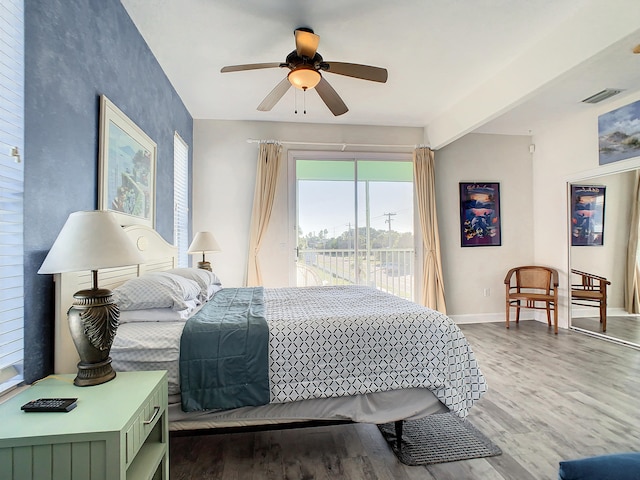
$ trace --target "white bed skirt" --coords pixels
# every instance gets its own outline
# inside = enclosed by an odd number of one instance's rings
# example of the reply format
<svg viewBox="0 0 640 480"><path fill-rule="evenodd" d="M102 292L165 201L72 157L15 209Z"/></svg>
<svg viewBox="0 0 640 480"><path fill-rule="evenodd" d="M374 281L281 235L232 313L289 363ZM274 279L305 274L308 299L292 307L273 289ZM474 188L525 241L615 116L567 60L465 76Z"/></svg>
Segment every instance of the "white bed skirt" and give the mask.
<svg viewBox="0 0 640 480"><path fill-rule="evenodd" d="M169 428L173 431L268 425L318 420L329 421L343 420L364 423L380 424L398 420L414 420L428 415L450 411L427 389L414 388L408 389L373 393L346 397L313 399L286 403L277 403L253 407L245 407L224 411L183 412L177 395L170 396L169 415Z"/></svg>

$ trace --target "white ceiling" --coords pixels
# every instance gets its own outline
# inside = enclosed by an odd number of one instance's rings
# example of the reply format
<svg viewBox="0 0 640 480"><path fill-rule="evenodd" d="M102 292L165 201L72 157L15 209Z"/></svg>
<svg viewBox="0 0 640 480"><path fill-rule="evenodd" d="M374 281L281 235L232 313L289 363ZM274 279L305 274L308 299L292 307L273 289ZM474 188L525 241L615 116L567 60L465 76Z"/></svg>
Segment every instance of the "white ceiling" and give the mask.
<svg viewBox="0 0 640 480"><path fill-rule="evenodd" d="M607 87L634 90L640 89L640 56L630 52L640 41L640 3L636 0L418 0L232 0L121 0L194 119L250 120L427 127L428 134L437 138L435 149L470 131L516 134L535 132L540 121L585 107L580 100ZM359 63L388 68L389 78L385 85L328 73L323 74L351 110L335 118L312 90L304 95L292 87L270 112L259 112L255 108L288 71L278 68L220 74L222 66L248 63L281 62L294 48L294 28L309 26L321 37L318 51L326 60ZM300 113L305 102L307 115Z"/></svg>

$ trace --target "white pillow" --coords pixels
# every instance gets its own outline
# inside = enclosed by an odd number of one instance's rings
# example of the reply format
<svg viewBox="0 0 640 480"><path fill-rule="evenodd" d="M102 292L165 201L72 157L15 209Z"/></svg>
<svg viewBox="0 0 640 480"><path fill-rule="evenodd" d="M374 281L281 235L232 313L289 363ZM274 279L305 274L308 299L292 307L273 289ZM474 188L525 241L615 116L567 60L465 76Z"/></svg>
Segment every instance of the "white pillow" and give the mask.
<svg viewBox="0 0 640 480"><path fill-rule="evenodd" d="M200 292L200 288L198 283L192 279L189 279L182 276L171 273L167 271L163 271L159 272L146 273L145 276L157 279L161 283L171 284L177 291L181 292L184 300L188 300L199 299Z"/></svg>
<svg viewBox="0 0 640 480"><path fill-rule="evenodd" d="M202 301L206 301L210 299L213 294L221 288L221 282L217 275L207 270L195 268L174 268L176 269L167 270L168 273L174 274L197 282L201 289L200 297ZM212 288L216 286L219 288Z"/></svg>
<svg viewBox="0 0 640 480"><path fill-rule="evenodd" d="M201 305L199 301L193 300L184 301L190 306L183 310L174 310L170 308L156 308L137 310L126 310L120 312L119 323L122 324L134 322L155 322L178 321L186 321L198 311L198 307Z"/></svg>
<svg viewBox="0 0 640 480"><path fill-rule="evenodd" d="M170 308L174 310L183 310L188 308L187 300L199 300L200 288L198 284L192 280L164 272L154 272L129 280L113 290L113 299L119 307L120 311L150 309L155 308Z"/></svg>

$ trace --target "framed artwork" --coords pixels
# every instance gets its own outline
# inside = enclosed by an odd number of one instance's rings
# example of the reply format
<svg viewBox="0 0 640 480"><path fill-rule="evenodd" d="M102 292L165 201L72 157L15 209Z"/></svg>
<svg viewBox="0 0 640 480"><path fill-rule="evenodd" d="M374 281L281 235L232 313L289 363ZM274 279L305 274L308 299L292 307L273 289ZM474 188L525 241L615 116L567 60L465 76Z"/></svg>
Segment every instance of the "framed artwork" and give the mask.
<svg viewBox="0 0 640 480"><path fill-rule="evenodd" d="M640 130L637 128L640 123L640 100L599 116L598 121L599 149L599 164L602 165L634 157L640 156Z"/></svg>
<svg viewBox="0 0 640 480"><path fill-rule="evenodd" d="M157 145L103 94L100 99L99 181L98 186L99 209L113 211L122 226L140 224L155 228L155 198Z"/></svg>
<svg viewBox="0 0 640 480"><path fill-rule="evenodd" d="M605 186L585 185L571 185L571 246L599 246L603 245L604 228Z"/></svg>
<svg viewBox="0 0 640 480"><path fill-rule="evenodd" d="M477 182L466 183L460 181L460 215L461 247L490 246L501 246L500 208L500 198L499 183Z"/></svg>

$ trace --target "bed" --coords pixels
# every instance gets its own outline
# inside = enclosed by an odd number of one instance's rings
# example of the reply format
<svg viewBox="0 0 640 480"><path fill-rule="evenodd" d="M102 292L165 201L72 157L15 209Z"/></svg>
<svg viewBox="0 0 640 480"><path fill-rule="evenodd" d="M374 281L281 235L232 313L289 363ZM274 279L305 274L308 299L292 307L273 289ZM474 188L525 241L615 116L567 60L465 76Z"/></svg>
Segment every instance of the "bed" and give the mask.
<svg viewBox="0 0 640 480"><path fill-rule="evenodd" d="M123 299L129 285L151 277L170 276L185 269L176 269L176 249L151 229L141 226L124 227L145 258L145 263L138 266L100 271L100 287L114 289L122 309L121 322L111 352L114 370L167 370L169 379L169 411L170 431L201 430L296 423L306 421L345 421L381 423L420 418L431 414L449 411L463 417L488 388L470 346L456 325L442 314L375 289L360 286L263 289L232 289L213 281L205 298L205 286L201 285L201 305L189 305L189 319L168 317L159 322L152 316L139 319L138 308L129 309ZM231 308L230 298L249 294L253 300L242 299L252 317L263 318L267 327L266 346L259 348L254 345L246 351L259 351L266 361L267 389L265 402L248 400L245 406L224 404L218 409L202 402L191 409L185 399L189 390L184 375L188 368L180 368L181 355L190 349L180 343L196 319L213 315L210 311ZM68 331L66 316L74 292L90 285L90 272L56 274L55 373L74 373L78 359ZM172 311L187 311L173 305ZM264 308L264 316L254 312Z"/></svg>

